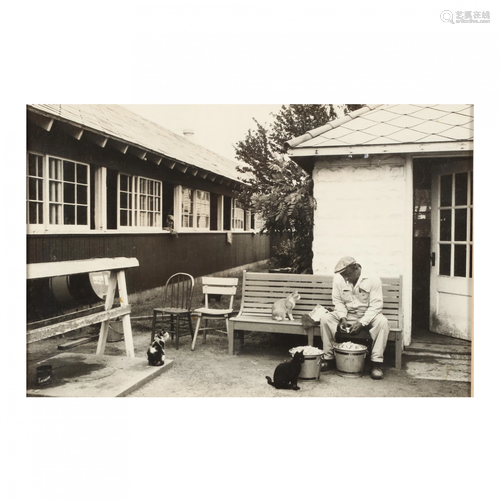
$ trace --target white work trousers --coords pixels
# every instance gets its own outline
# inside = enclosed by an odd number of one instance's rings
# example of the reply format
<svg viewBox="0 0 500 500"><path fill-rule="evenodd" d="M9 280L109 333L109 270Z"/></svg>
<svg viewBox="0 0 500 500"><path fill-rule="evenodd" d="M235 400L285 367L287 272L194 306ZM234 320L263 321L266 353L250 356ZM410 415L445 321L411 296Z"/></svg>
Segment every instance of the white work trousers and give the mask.
<svg viewBox="0 0 500 500"><path fill-rule="evenodd" d="M382 363L384 353L387 343L390 328L387 318L380 313L367 325L371 337L373 341L371 356L371 361ZM322 316L320 320L320 331L323 344L324 359L330 360L334 358L333 345L335 341L335 337L340 319L335 311ZM346 317L348 324L352 324L359 319L355 314L348 313Z"/></svg>

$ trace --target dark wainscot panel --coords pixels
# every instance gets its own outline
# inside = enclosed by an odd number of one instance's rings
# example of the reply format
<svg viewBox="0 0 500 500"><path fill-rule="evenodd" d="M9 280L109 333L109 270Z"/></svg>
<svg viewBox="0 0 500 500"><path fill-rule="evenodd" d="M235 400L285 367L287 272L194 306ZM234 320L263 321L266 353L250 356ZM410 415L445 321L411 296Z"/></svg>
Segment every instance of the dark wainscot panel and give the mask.
<svg viewBox="0 0 500 500"><path fill-rule="evenodd" d="M187 272L197 277L270 258L270 241L267 235L248 233L232 233L232 243L228 242L227 233L188 233L175 235L166 232L161 234L109 234L65 235L27 235L27 263L31 263L76 260L103 257L136 257L139 261L140 267L127 271L127 288L131 293L164 285L169 276L177 272Z"/></svg>

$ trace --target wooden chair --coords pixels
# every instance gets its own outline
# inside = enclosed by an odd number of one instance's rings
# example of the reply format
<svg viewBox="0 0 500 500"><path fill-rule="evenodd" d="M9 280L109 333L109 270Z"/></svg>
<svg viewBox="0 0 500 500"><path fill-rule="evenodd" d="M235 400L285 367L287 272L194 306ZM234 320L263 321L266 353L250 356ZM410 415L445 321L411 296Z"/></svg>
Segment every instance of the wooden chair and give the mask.
<svg viewBox="0 0 500 500"><path fill-rule="evenodd" d="M222 333L228 333L229 325L229 318L233 311L233 303L237 288L238 282L238 278L202 277L202 284L204 297L205 307L199 308L194 311L194 315L198 316L198 318L192 343L191 350L194 351L197 338L199 331L203 331L203 343L206 343L206 330L212 330L219 331L208 327L208 320L225 320L226 324L226 331ZM227 308L218 308L210 307L210 296L225 296L229 298L229 303ZM201 319L205 319L205 327L200 329Z"/></svg>
<svg viewBox="0 0 500 500"><path fill-rule="evenodd" d="M181 319L187 319L191 336L193 338L193 328L191 318L191 306L194 284L194 279L191 275L184 273L176 273L170 277L166 283L163 300L163 307L153 309L151 341L153 341L155 333L157 322L170 319L170 327L176 342L176 349L179 349L179 344L180 330L179 323ZM174 318L175 320L175 330L174 327Z"/></svg>

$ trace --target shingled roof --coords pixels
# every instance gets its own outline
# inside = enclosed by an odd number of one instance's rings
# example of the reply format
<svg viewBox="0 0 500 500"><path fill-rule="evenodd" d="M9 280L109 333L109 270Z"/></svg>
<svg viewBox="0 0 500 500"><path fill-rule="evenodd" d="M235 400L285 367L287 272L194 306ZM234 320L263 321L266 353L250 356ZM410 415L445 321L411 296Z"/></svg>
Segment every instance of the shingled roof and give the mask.
<svg viewBox="0 0 500 500"><path fill-rule="evenodd" d="M392 105L388 104L378 105L367 105L356 111L286 142L290 156L295 157L323 155L335 155L346 154L432 151L473 150L473 105L464 104Z"/></svg>
<svg viewBox="0 0 500 500"><path fill-rule="evenodd" d="M123 107L115 105L30 104L27 110L68 123L108 138L115 139L125 144L134 146L155 155L206 171L232 180L241 182L241 177L236 170L237 162L233 161L190 141L182 136L176 134L153 122L134 113Z"/></svg>

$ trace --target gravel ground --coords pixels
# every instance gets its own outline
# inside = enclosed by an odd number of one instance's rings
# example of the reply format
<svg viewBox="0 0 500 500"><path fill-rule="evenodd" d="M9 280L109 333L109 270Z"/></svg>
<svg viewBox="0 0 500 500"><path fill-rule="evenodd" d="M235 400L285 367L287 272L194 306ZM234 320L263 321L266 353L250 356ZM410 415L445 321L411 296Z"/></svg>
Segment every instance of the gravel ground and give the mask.
<svg viewBox="0 0 500 500"><path fill-rule="evenodd" d="M174 361L171 368L134 392L128 397L470 397L470 384L461 382L423 380L410 377L404 369L399 371L389 364L381 381L373 381L369 375L369 362L365 362L365 372L362 378L342 378L333 371L322 373L318 381L299 380L300 391L278 390L267 384L265 376L273 376L275 367L281 362L289 359L288 350L292 347L304 344L305 339L296 336L261 333L253 333L245 336L245 346L242 350L236 340L237 354L233 356L227 355L227 339L225 334L209 334L205 345L199 336L195 351L190 350L191 339L189 335L181 337L179 351L168 341L166 348L166 358ZM61 352L56 347L79 334L68 334L65 339L55 338L28 345L28 364L35 363ZM150 341L149 322L133 322L135 355L147 362L146 351ZM108 342L105 355L125 355L124 341ZM75 353L95 353L95 341L70 349ZM393 358L391 351L387 354L388 364Z"/></svg>

